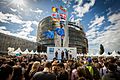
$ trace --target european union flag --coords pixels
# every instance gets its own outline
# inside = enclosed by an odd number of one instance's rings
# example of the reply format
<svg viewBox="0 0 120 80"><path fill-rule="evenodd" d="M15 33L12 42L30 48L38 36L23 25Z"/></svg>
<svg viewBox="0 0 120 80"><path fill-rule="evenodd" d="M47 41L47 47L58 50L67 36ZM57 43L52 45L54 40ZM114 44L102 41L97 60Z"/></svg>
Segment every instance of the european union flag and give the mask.
<svg viewBox="0 0 120 80"><path fill-rule="evenodd" d="M63 36L65 35L64 29L62 28L56 28L55 30L58 35Z"/></svg>
<svg viewBox="0 0 120 80"><path fill-rule="evenodd" d="M54 31L46 31L42 34L47 38L53 39L54 37Z"/></svg>

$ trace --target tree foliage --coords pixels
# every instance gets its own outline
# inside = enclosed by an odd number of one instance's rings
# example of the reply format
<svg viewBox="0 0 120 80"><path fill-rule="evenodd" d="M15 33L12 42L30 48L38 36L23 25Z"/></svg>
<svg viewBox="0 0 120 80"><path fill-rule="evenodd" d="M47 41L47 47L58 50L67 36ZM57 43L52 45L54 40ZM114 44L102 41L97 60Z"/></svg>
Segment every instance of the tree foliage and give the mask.
<svg viewBox="0 0 120 80"><path fill-rule="evenodd" d="M104 52L104 47L101 43L100 45L100 49L99 53L101 56Z"/></svg>
<svg viewBox="0 0 120 80"><path fill-rule="evenodd" d="M108 55L111 55L112 53L113 52L108 52Z"/></svg>

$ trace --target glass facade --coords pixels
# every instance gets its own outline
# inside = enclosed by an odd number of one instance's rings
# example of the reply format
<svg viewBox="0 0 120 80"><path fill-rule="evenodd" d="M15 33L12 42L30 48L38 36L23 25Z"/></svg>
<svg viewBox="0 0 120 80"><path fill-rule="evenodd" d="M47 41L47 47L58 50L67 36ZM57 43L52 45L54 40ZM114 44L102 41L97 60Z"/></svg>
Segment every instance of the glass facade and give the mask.
<svg viewBox="0 0 120 80"><path fill-rule="evenodd" d="M77 48L77 52L86 54L88 50L88 41L83 30L82 29L76 30L74 27L73 29L74 25L73 27L69 26L68 30L69 28L69 47L76 47Z"/></svg>
<svg viewBox="0 0 120 80"><path fill-rule="evenodd" d="M52 17L48 16L50 17L47 17L40 21L38 26L37 35L37 42L38 42L43 45L46 46L55 46L54 42L54 38L46 38L48 37L44 36L44 32L45 32L49 30L54 30L53 22L52 21Z"/></svg>

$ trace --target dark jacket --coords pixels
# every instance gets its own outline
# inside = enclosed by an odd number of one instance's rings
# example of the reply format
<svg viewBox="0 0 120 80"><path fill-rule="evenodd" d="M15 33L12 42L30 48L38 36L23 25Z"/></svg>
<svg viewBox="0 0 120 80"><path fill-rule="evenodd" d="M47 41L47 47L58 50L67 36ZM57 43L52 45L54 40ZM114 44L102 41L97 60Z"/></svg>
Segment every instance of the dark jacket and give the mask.
<svg viewBox="0 0 120 80"><path fill-rule="evenodd" d="M102 80L120 80L120 73L118 72L111 72L113 71L109 72L105 75L103 75Z"/></svg>
<svg viewBox="0 0 120 80"><path fill-rule="evenodd" d="M34 75L32 80L56 80L56 75L52 73L44 72L36 72L38 73L34 73L36 74Z"/></svg>

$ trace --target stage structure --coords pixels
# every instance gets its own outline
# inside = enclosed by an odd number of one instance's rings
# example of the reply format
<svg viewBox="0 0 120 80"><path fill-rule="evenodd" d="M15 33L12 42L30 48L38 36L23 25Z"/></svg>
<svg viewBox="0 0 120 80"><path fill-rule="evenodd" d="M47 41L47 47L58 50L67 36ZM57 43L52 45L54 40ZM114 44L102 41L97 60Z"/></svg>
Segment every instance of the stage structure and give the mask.
<svg viewBox="0 0 120 80"><path fill-rule="evenodd" d="M53 60L51 59L55 58L59 60L66 59L72 59L77 57L77 49L74 47L47 47L47 52L48 60Z"/></svg>

